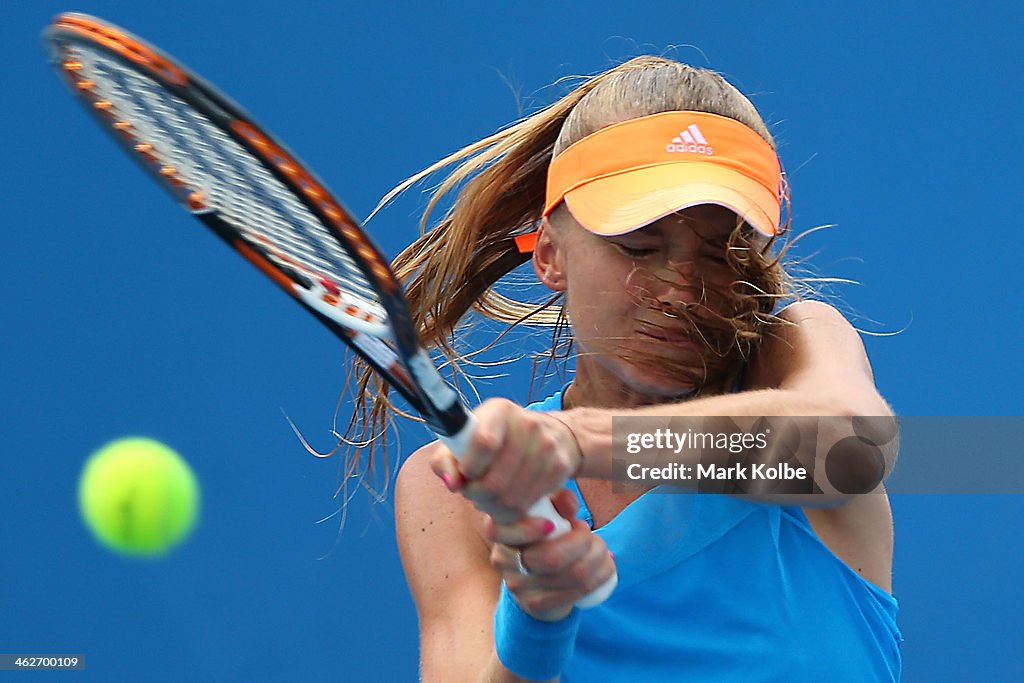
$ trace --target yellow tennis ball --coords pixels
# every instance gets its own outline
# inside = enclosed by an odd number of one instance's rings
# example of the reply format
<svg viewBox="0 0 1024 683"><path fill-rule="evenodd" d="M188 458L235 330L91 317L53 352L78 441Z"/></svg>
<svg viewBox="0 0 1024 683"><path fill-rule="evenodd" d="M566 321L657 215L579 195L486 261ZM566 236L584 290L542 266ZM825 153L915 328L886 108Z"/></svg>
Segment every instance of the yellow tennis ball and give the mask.
<svg viewBox="0 0 1024 683"><path fill-rule="evenodd" d="M153 439L142 437L131 437L116 440L104 446L90 457L83 470L79 484L79 504L84 521L99 541L115 551L134 556L159 556L165 553L188 536L197 521L200 495L197 481L188 464L171 448Z"/></svg>

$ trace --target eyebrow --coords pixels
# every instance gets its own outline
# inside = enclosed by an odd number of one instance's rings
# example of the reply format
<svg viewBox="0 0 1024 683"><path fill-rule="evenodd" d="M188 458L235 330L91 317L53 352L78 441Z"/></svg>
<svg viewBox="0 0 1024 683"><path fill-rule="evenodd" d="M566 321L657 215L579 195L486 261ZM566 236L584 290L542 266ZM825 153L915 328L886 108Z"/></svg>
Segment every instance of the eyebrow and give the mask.
<svg viewBox="0 0 1024 683"><path fill-rule="evenodd" d="M665 229L658 222L654 222L641 227L635 230L619 235L621 238L632 234L637 235L641 235L653 237L661 237L665 235Z"/></svg>
<svg viewBox="0 0 1024 683"><path fill-rule="evenodd" d="M649 224L629 233L625 233L619 237L625 237L631 234L640 234L654 238L660 238L665 236L667 230L674 230L684 226L695 232L697 236L707 241L713 241L726 240L732 232L733 226L724 224L718 225L709 225L703 221L679 214L675 214L679 223L667 229L660 221Z"/></svg>

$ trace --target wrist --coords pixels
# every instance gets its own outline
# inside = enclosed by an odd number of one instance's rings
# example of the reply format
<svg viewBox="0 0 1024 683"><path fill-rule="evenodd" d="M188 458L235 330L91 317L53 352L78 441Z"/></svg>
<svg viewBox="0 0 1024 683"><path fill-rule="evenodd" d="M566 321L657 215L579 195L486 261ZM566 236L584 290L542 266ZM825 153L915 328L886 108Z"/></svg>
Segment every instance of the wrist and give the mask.
<svg viewBox="0 0 1024 683"><path fill-rule="evenodd" d="M580 440L576 432L571 424L571 419L567 418L565 412L552 412L546 414L560 424L568 433L569 439L573 445L573 449L575 453L575 458L574 462L570 467L571 474L569 478L575 479L583 471L584 454Z"/></svg>
<svg viewBox="0 0 1024 683"><path fill-rule="evenodd" d="M495 615L494 632L496 653L503 666L518 676L532 680L548 680L559 676L567 666L573 654L580 618L580 611L573 607L565 618L555 621L542 621L532 616L520 607L512 594L503 583Z"/></svg>

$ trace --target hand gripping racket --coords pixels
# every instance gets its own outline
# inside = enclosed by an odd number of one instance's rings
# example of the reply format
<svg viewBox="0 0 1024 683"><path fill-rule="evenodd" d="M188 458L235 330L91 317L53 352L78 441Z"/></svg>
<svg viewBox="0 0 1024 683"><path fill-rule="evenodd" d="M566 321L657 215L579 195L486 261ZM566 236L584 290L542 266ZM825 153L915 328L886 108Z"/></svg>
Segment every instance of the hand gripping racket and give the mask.
<svg viewBox="0 0 1024 683"><path fill-rule="evenodd" d="M408 401L435 434L459 457L471 439L475 421L421 346L400 285L386 261L359 224L302 162L213 86L165 54L114 25L86 15L72 13L58 16L44 33L43 40L64 82L116 141L189 211L231 247L287 292L360 356ZM571 528L546 497L532 506L528 513L555 523L554 537ZM578 603L582 608L600 604L610 595L618 580L614 577Z"/></svg>

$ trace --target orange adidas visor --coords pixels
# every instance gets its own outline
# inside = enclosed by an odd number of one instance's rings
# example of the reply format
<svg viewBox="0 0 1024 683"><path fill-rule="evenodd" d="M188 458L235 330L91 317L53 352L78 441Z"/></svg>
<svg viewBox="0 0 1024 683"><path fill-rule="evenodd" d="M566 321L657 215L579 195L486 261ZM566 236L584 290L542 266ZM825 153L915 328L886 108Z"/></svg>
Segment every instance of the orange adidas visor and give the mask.
<svg viewBox="0 0 1024 683"><path fill-rule="evenodd" d="M772 236L779 233L782 201L786 198L779 159L769 144L749 127L733 119L703 112L671 111L625 121L605 127L569 146L553 159L548 170L546 200L543 214L546 218L563 199L576 221L595 234L611 236L627 233L688 207L712 203L731 209L764 235Z"/></svg>

